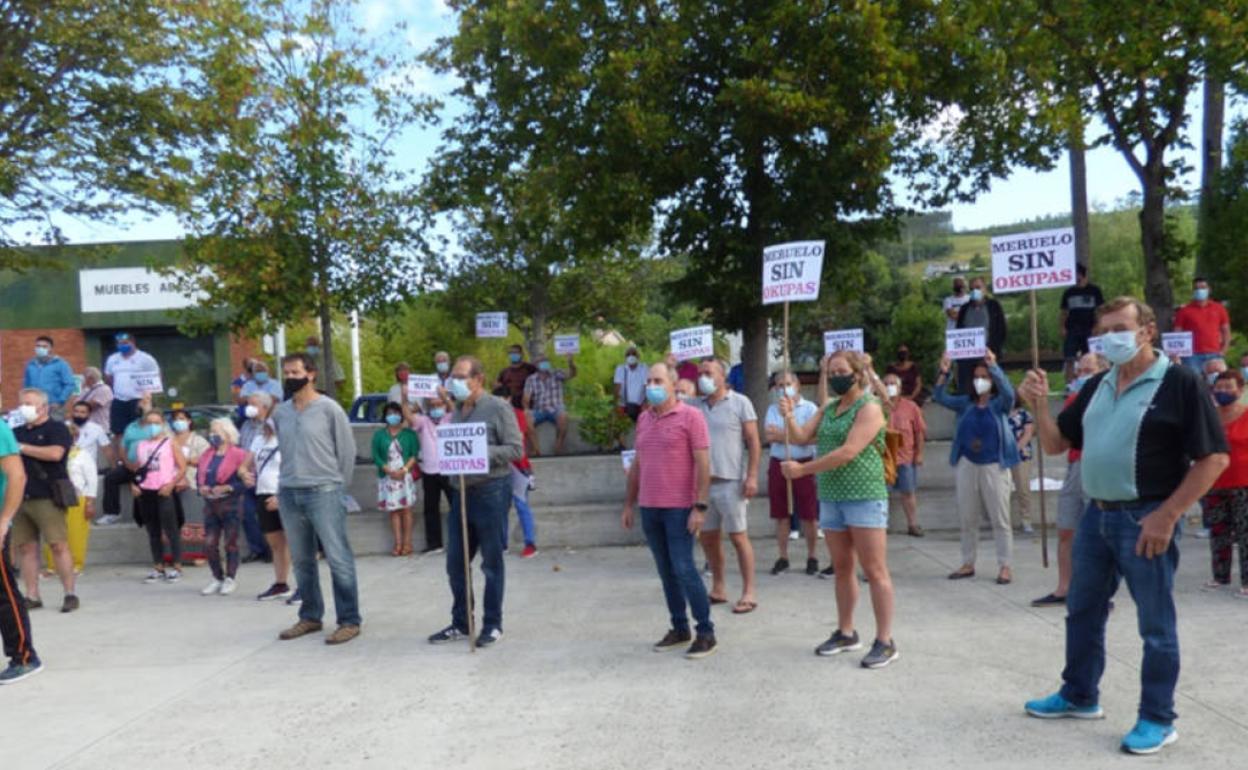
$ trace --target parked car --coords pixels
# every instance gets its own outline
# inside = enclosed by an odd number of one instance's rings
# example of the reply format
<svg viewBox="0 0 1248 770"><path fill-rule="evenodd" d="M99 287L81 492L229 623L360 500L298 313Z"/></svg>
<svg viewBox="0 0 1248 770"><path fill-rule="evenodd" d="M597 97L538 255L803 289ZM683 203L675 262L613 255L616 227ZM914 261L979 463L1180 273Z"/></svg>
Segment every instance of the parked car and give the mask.
<svg viewBox="0 0 1248 770"><path fill-rule="evenodd" d="M357 397L352 404L347 414L351 423L379 423L384 422L384 411L388 398L388 393L369 393Z"/></svg>

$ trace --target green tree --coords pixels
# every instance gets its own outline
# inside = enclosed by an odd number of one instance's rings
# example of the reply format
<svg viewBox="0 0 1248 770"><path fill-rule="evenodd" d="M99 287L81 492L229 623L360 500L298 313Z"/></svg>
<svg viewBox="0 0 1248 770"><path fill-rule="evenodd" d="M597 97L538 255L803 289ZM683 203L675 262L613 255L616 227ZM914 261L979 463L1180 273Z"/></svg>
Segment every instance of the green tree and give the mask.
<svg viewBox="0 0 1248 770"><path fill-rule="evenodd" d="M317 318L323 345L322 372L334 371L333 313L357 310L381 318L413 290L420 278L415 252L416 194L394 157L394 139L428 113L410 78L410 63L379 40L369 40L351 26L352 3L345 0L313 0L305 5L266 0L258 4L264 25L257 29L245 70L216 73L218 87L235 87L234 78L245 77L245 93L214 143L200 148L192 181L184 191L183 221L190 232L186 251L187 287L204 295L200 309L188 311L183 320L191 327L222 324L234 330L254 332L310 316ZM332 377L324 376L318 381L331 396L336 394Z"/></svg>
<svg viewBox="0 0 1248 770"><path fill-rule="evenodd" d="M230 69L240 53L240 44L253 20L241 1L225 0L207 3L140 0L8 0L0 3L0 268L20 268L47 264L47 251L36 253L19 248L24 244L65 242L57 216L107 222L122 211L155 211L185 170L196 137L204 136L236 95L225 89L214 93L204 90L206 68Z"/></svg>

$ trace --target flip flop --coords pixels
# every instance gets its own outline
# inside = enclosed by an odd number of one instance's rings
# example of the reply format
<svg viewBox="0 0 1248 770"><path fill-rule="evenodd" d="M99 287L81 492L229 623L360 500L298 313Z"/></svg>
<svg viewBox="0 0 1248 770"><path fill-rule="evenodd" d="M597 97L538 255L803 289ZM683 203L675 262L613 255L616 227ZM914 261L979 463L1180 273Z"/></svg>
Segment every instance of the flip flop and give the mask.
<svg viewBox="0 0 1248 770"><path fill-rule="evenodd" d="M721 598L709 597L710 605L725 604L729 601L725 598Z"/></svg>
<svg viewBox="0 0 1248 770"><path fill-rule="evenodd" d="M732 614L747 614L754 611L758 607L758 603L755 601L751 601L741 600L736 604L732 610Z"/></svg>
<svg viewBox="0 0 1248 770"><path fill-rule="evenodd" d="M975 572L973 569L969 571L963 571L959 570L949 574L948 577L949 580L957 580L975 577Z"/></svg>

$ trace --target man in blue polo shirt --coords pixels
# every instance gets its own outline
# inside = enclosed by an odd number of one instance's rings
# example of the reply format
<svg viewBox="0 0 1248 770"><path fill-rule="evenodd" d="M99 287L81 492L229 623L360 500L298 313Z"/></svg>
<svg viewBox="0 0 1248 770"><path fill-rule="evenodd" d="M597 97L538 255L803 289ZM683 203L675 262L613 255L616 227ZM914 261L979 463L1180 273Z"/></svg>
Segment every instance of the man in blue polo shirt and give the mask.
<svg viewBox="0 0 1248 770"><path fill-rule="evenodd" d="M1061 691L1024 705L1031 717L1096 719L1105 716L1098 702L1098 684L1105 667L1105 630L1111 596L1124 578L1137 606L1139 632L1144 639L1141 698L1136 726L1122 741L1123 751L1150 755L1176 740L1174 698L1180 662L1173 591L1181 518L1205 493L1229 463L1227 442L1216 410L1199 375L1171 362L1151 345L1157 334L1154 312L1142 302L1122 296L1102 306L1097 315L1106 357L1114 367L1088 381L1073 404L1055 419L1049 414L1047 377L1041 369L1027 373L1023 394L1033 404L1041 444L1049 455L1080 448L1084 497L1092 501L1079 524L1073 548L1073 576L1067 600L1066 660Z"/></svg>

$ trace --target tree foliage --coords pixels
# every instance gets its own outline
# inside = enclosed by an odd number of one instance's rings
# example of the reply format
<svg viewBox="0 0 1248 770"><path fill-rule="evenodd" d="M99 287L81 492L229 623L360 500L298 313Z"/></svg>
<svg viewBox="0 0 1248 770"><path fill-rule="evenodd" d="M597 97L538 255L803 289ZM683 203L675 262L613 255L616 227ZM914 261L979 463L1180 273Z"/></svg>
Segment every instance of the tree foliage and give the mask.
<svg viewBox="0 0 1248 770"><path fill-rule="evenodd" d="M420 277L414 257L416 202L410 181L394 160L394 140L427 111L411 80L409 62L350 26L351 3L343 0L315 0L303 5L263 0L250 52L237 65L232 62L211 73L220 101L234 100L238 108L221 124L219 137L200 148L191 181L184 190L182 218L191 235L187 241L188 286L206 296L201 308L186 313L185 324L194 327L223 323L233 330L253 332L312 316L319 319L324 354L323 371L332 371L332 313L359 310L380 316L413 289ZM332 394L331 376L319 381Z"/></svg>

